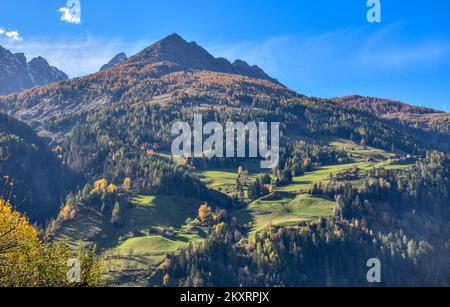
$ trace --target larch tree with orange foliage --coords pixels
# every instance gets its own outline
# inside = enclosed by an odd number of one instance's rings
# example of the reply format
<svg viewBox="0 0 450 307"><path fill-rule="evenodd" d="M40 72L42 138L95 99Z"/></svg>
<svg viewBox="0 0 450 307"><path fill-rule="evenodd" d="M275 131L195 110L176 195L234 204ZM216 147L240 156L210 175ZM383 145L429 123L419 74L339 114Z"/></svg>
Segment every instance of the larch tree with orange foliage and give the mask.
<svg viewBox="0 0 450 307"><path fill-rule="evenodd" d="M212 209L206 204L201 204L201 205L198 212L198 217L200 222L204 224L205 224L209 221L212 214Z"/></svg>

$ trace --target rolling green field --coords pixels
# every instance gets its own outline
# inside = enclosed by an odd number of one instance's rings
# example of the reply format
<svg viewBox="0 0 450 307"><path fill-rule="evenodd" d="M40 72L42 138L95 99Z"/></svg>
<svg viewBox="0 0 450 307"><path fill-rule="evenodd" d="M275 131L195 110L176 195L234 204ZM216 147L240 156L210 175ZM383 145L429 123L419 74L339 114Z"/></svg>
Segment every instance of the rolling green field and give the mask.
<svg viewBox="0 0 450 307"><path fill-rule="evenodd" d="M142 270L141 262L155 267L165 259L166 255L185 247L191 242L195 242L203 239L202 234L196 235L186 233L187 228L186 219L196 217L198 208L201 202L192 200L178 199L168 197L145 196L141 195L136 197L131 201L135 206L131 219L132 225L128 226L129 230L139 230L141 237L132 237L122 241L115 247L109 250L110 255L117 255L120 257L109 257L108 260L117 270ZM169 236L164 236L160 234L152 234L150 230L156 230L162 233L168 228L172 229L173 234Z"/></svg>
<svg viewBox="0 0 450 307"><path fill-rule="evenodd" d="M299 224L300 222L313 220L331 215L334 206L334 202L325 199L313 197L307 194L300 194L293 196L288 193L275 193L252 203L247 208L234 212L234 215L240 224L247 224L251 225L251 235L271 226L294 226Z"/></svg>
<svg viewBox="0 0 450 307"><path fill-rule="evenodd" d="M236 217L239 223L251 225L251 233L256 233L269 226L284 225L296 225L303 221L313 220L331 215L334 204L334 201L312 197L307 194L314 184L330 180L330 175L350 169L356 166L360 169L360 175L364 176L368 171L374 168L401 169L410 167L410 165L394 165L389 158L395 154L381 150L356 144L350 141L332 140L328 144L339 149L349 152L354 162L346 164L323 166L298 177L294 177L291 184L276 188L275 193L255 201L244 209L233 212L232 215ZM209 187L229 194L233 192L237 177L237 169L208 170L197 174ZM255 178L261 170L254 167L249 169L250 179Z"/></svg>
<svg viewBox="0 0 450 307"><path fill-rule="evenodd" d="M378 160L385 160L396 154L402 154L402 152L390 153L386 151L372 147L368 146L363 146L347 140L338 139L336 140L330 140L327 144L341 151L348 153L354 160L358 161L370 159Z"/></svg>
<svg viewBox="0 0 450 307"><path fill-rule="evenodd" d="M176 252L192 243L204 240L206 233L191 234L188 230L187 220L197 217L200 200L196 200L164 196L138 195L131 200L130 206L123 211L124 225L120 228L116 228L111 225L109 215L103 216L98 208L83 207L74 221L67 222L58 234L58 240L65 240L74 245L79 241L96 243L102 253L107 271L106 278L114 283L125 285L145 285L148 272L153 272L165 259L167 254ZM403 169L411 165L394 165L390 159L393 154L380 150L355 144L347 141L333 140L329 144L350 153L353 163L318 167L313 171L294 178L291 184L275 188L274 193L253 202L245 208L228 212L241 224L249 226L249 235L253 235L271 226L296 226L303 221L313 221L323 217L331 216L334 205L334 201L309 195L308 193L315 183L328 181L331 175L356 167L360 169L360 176L364 176L372 168ZM249 160L226 169L210 169L194 173L210 188L232 196L235 191L238 169L240 165L249 172L249 180L253 180L265 171L259 168L259 161ZM165 158L171 158L166 154ZM166 230L170 230L169 236ZM357 185L358 181L352 183Z"/></svg>
<svg viewBox="0 0 450 307"><path fill-rule="evenodd" d="M59 232L57 240L64 240L75 246L80 241L87 243L96 243L102 253L107 272L106 276L107 280L119 280L126 275L131 276L154 269L163 261L168 253L175 252L193 242L203 240L205 234L201 232L197 235L187 233L186 219L195 218L201 201L196 200L162 196L148 196L140 195L133 198L130 207L123 210L124 222L121 228L116 228L111 225L109 216L104 217L98 210L90 207L83 207L74 221L67 222ZM166 229L170 229L173 233L169 236L163 234ZM140 284L135 280L131 280L132 285Z"/></svg>
<svg viewBox="0 0 450 307"><path fill-rule="evenodd" d="M110 222L110 215L103 216L100 212L99 208L82 207L78 214L78 218L73 221L67 222L58 234L58 239L62 240L66 239L73 242L75 241L96 242L100 248L106 248L117 245L118 238L134 231L140 231L145 232L152 228L162 228L172 227L176 229L182 229L185 225L186 219L195 217L201 201L197 200L188 199L164 196L137 196L132 199L130 207L123 210L123 220L125 221L120 228L113 227Z"/></svg>
<svg viewBox="0 0 450 307"><path fill-rule="evenodd" d="M343 171L351 168L356 165L357 167L359 163L351 163L353 164L348 164L325 166L321 167L315 171L309 172L302 176L294 177L292 183L286 186L281 187L277 188L277 191L286 192L296 192L296 193L309 191L315 183L318 183L329 179L331 174Z"/></svg>
<svg viewBox="0 0 450 307"><path fill-rule="evenodd" d="M249 161L244 161L240 164L233 167L228 168L224 169L214 169L197 172L196 175L211 189L217 190L227 194L234 192L235 187L238 176L238 169L240 165L249 172L249 179L252 180L256 179L257 176L265 172L259 167L261 162L254 160L247 160Z"/></svg>

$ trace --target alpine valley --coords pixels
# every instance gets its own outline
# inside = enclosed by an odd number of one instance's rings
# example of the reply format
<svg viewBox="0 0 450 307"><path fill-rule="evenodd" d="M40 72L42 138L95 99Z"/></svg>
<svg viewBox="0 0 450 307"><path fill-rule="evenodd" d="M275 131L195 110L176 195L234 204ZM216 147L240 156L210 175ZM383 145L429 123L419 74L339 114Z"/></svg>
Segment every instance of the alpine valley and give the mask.
<svg viewBox="0 0 450 307"><path fill-rule="evenodd" d="M450 113L374 97L351 96L332 99L307 97L291 90L259 68L240 60L233 62L213 56L195 42L188 42L174 33L131 57L121 53L99 71L87 76L70 79L41 58L27 63L25 57L0 48L0 95L0 122L1 198L5 199L39 229L39 238L48 244L66 244L74 254L80 244L91 246L100 267L102 284L120 286L366 286L367 260L377 257L382 265L381 286L450 286ZM261 169L258 159L196 158L174 158L171 154L171 127L176 121L192 122L195 114L202 114L204 122L281 122L280 163L272 170ZM33 77L34 68L47 71L42 82Z"/></svg>

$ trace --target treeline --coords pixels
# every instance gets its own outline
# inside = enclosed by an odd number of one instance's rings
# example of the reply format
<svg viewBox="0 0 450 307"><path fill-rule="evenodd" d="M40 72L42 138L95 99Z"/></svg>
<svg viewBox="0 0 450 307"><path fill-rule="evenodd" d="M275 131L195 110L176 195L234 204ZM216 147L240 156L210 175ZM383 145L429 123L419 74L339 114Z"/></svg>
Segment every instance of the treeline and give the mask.
<svg viewBox="0 0 450 307"><path fill-rule="evenodd" d="M171 255L164 271L175 286L369 286L365 275L368 271L366 264L370 258L380 259L382 266L382 286L450 286L450 267L447 260L450 255L449 199L450 191L450 160L448 155L431 151L409 171L373 170L359 189L346 185L338 187L326 186L315 186L311 193L336 198L334 217L311 223L304 223L295 228L275 227L249 237L244 236L245 230L239 228L231 218L222 232L213 233L204 243L193 245L178 255Z"/></svg>
<svg viewBox="0 0 450 307"><path fill-rule="evenodd" d="M60 202L68 192L82 184L82 176L69 169L57 158L57 154L50 149L44 140L40 138L26 125L4 114L0 114L0 155L6 158L0 171L0 197L9 198L20 212L25 213L32 220L43 224L52 216L57 214Z"/></svg>
<svg viewBox="0 0 450 307"><path fill-rule="evenodd" d="M9 201L0 196L0 287L93 287L103 285L101 276L102 270L99 258L96 254L96 246L80 245L75 252L70 249L68 245L62 242L50 243L41 240L38 235L38 231L23 214L14 210ZM79 267L75 267L74 274L69 274L68 260L78 262ZM5 161L4 157L0 157L0 171Z"/></svg>
<svg viewBox="0 0 450 307"><path fill-rule="evenodd" d="M310 172L318 167L327 165L344 164L349 162L350 160L347 153L338 150L330 146L322 146L313 144L309 144L303 141L293 142L295 143L288 142L285 146L281 148L280 157L280 162L277 168L273 170L273 174L277 179L277 185L285 185L291 183L293 177L301 176L305 174L305 172Z"/></svg>
<svg viewBox="0 0 450 307"><path fill-rule="evenodd" d="M428 242L424 241L417 242L405 236L401 231L385 235L356 227L352 224L322 218L318 223L306 224L298 228L276 228L257 234L255 238L246 238L230 223L218 231L213 232L206 241L197 245L191 245L179 254L170 256L163 271L171 280L170 286L190 286L199 287L216 286L235 287L239 286L264 287L283 286L287 287L320 286L370 286L367 280L367 260L375 258L381 261L382 269L382 282L378 285L391 286L449 285L450 268L443 265L445 259L434 251ZM154 283L163 283L154 279Z"/></svg>
<svg viewBox="0 0 450 307"><path fill-rule="evenodd" d="M37 231L24 216L14 210L9 203L0 198L0 287L95 287L102 286L102 268L94 246L81 245L74 253L67 244L61 242L51 243L45 242L39 239ZM78 272L74 270L74 274L69 274L68 260L76 261L80 264ZM74 278L69 280L68 276Z"/></svg>
<svg viewBox="0 0 450 307"><path fill-rule="evenodd" d="M86 183L83 188L74 193L69 193L61 207L59 215L48 224L46 236L50 238L58 231L65 222L75 219L83 206L87 206L98 209L106 220L116 227L122 227L126 222L124 212L131 205L130 201L133 195L139 194L175 196L181 198L197 199L204 202L209 202L220 208L231 208L239 205L239 201L231 199L221 193L210 190L196 177L189 172L189 168L156 156L141 156L135 159L130 156L123 161L118 157L112 165L107 165L103 173L107 176L90 183ZM134 177L124 177L129 174Z"/></svg>
<svg viewBox="0 0 450 307"><path fill-rule="evenodd" d="M81 113L70 118L70 124L64 119L55 120L50 128L53 132L71 131L72 133L64 145L65 151L64 162L88 175L98 175L102 173L105 163L112 163L118 154L123 156L134 154L144 148L148 149L157 144L157 151L169 152L173 138L170 134L171 126L178 121L192 122L193 114L202 112L204 122L215 121L222 123L231 122L281 122L282 139L287 142L291 138L302 136L316 137L331 136L352 140L358 143L388 150L400 150L412 154L424 154L426 149L440 148L444 149L450 145L442 141L441 144L429 143L426 133L405 126L381 119L362 111L342 108L329 101L313 98L288 98L274 99L276 92L265 96L258 92L257 96L251 96L250 102L241 101L237 108L231 101L213 104L201 95L195 101L191 96L182 98L183 102L178 104L176 95L168 99L172 102L163 105L156 103L130 102L128 96L124 97L93 112ZM312 154L309 163L332 163L347 158L332 153L317 155L314 150L308 150ZM284 161L297 173L304 161L291 161L285 156ZM262 108L255 101L267 100L270 104ZM144 90L137 86L129 90L128 95L133 91ZM236 93L237 89L230 89L230 95ZM216 160L210 163L221 162Z"/></svg>
<svg viewBox="0 0 450 307"><path fill-rule="evenodd" d="M425 158L420 160L408 171L388 170L380 168L369 171L367 178L360 187L355 187L349 184L336 185L332 182L315 184L311 192L314 195L325 196L336 200L335 215L344 219L362 221L370 227L392 226L394 221L402 219L409 214L417 217L424 215L433 220L446 221L450 218L450 156L437 152L428 152Z"/></svg>

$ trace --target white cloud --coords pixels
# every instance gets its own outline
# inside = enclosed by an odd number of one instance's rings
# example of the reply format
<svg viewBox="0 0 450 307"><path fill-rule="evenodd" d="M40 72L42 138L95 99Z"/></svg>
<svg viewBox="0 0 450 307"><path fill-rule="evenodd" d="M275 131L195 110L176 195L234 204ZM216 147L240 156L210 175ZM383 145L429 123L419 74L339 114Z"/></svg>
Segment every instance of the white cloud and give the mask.
<svg viewBox="0 0 450 307"><path fill-rule="evenodd" d="M11 41L19 42L23 40L21 36L17 30L14 30L8 31L4 29L6 28L0 27L0 37L4 36Z"/></svg>
<svg viewBox="0 0 450 307"><path fill-rule="evenodd" d="M62 21L74 24L81 24L81 4L79 0L68 0L66 6L59 9L59 12L62 13L61 20Z"/></svg>
<svg viewBox="0 0 450 307"><path fill-rule="evenodd" d="M14 30L14 31L5 32L5 35L9 38L15 41L22 41L22 37L20 35L18 31Z"/></svg>

